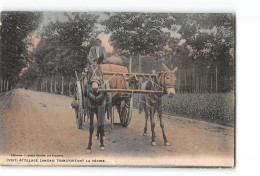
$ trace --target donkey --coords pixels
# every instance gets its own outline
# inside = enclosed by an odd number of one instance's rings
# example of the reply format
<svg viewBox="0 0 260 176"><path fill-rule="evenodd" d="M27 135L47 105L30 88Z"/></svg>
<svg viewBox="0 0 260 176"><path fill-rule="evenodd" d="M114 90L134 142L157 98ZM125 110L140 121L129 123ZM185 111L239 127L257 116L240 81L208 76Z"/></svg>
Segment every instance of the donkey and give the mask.
<svg viewBox="0 0 260 176"><path fill-rule="evenodd" d="M109 93L102 92L98 92L99 88L107 88L108 84L105 84L102 72L100 65L103 61L104 58L103 53L96 62L92 61L88 56L87 58L90 65L88 66L87 79L88 80L85 88L85 92L84 96L86 97L85 100L87 111L88 116L90 120L89 135L89 141L87 151L87 153L91 153L92 140L92 136L94 129L93 121L94 119L94 114L96 114L97 118L97 136L100 140L100 150L104 150L105 146L104 145L104 129L105 113L110 100L109 95Z"/></svg>
<svg viewBox="0 0 260 176"><path fill-rule="evenodd" d="M176 82L176 78L175 73L178 69L176 66L173 70L171 70L164 64L162 64L164 71L157 73L156 77L154 80L150 80L143 83L142 84L141 89L146 90L150 90L163 91L163 93L156 94L152 93L148 94L143 94L140 96L139 109L139 111L140 115L142 111L145 111L145 124L144 131L143 135L146 136L147 134L147 126L148 116L150 116L151 125L152 137L152 143L151 141L152 146L156 146L155 137L155 132L154 127L155 129L154 115L156 111L157 111L160 121L160 128L161 126L165 146L171 145L170 144L167 139L164 128L164 125L162 117L162 96L166 94L168 94L172 98L175 93L175 89L174 87Z"/></svg>

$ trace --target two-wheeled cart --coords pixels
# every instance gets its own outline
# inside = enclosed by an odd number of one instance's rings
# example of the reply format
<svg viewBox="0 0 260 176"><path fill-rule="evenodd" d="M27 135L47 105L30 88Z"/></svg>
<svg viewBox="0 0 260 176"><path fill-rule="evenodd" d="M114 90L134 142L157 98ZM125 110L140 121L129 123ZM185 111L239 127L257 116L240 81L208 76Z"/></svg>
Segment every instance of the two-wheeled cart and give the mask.
<svg viewBox="0 0 260 176"><path fill-rule="evenodd" d="M100 89L97 91L102 92L111 92L112 96L112 103L113 111L111 119L111 124L113 128L114 120L114 107L117 109L122 126L126 127L129 125L132 118L133 104L133 94L153 94L162 93L162 91L146 90L141 90L140 87L141 82L140 79L141 77L145 77L149 79L154 79L157 74L139 73L131 73L131 67L128 68L124 66L113 64L101 64L102 73L106 83L109 83L110 88ZM76 73L77 80L75 84L75 100L72 106L75 110L77 127L80 129L82 128L83 121L85 121L85 117L87 113L86 109L84 93L85 87L87 83L87 78L86 74L87 70L85 70L80 78L78 78ZM131 59L129 64L131 66Z"/></svg>

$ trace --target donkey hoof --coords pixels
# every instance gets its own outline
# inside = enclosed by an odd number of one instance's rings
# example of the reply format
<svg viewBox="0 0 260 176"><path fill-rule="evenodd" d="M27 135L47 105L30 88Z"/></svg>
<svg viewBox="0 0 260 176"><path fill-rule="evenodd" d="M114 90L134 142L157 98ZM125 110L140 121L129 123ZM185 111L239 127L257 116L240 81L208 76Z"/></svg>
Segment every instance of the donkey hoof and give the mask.
<svg viewBox="0 0 260 176"><path fill-rule="evenodd" d="M87 154L90 154L91 152L90 148L89 150L88 148L86 151Z"/></svg>
<svg viewBox="0 0 260 176"><path fill-rule="evenodd" d="M152 142L152 146L156 146L156 142Z"/></svg>
<svg viewBox="0 0 260 176"><path fill-rule="evenodd" d="M95 136L95 140L99 140L99 137L97 136Z"/></svg>
<svg viewBox="0 0 260 176"><path fill-rule="evenodd" d="M143 133L143 136L147 136L147 133Z"/></svg>
<svg viewBox="0 0 260 176"><path fill-rule="evenodd" d="M102 152L105 148L106 147L100 147L100 149Z"/></svg>
<svg viewBox="0 0 260 176"><path fill-rule="evenodd" d="M165 146L170 146L170 143L169 142L165 142Z"/></svg>

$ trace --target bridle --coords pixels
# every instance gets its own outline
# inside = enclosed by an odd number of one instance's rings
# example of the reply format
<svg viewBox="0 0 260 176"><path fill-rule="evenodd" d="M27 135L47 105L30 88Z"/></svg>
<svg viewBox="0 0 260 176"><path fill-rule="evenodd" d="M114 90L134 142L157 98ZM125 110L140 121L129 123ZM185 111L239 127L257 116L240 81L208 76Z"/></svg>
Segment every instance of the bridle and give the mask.
<svg viewBox="0 0 260 176"><path fill-rule="evenodd" d="M169 76L169 79L172 80L173 80L173 74L175 73L169 72L171 73L164 72L160 72L158 78L158 82L160 86L164 87L164 89L173 88L175 87L175 83L169 82L171 83L167 83L166 81L166 77Z"/></svg>
<svg viewBox="0 0 260 176"><path fill-rule="evenodd" d="M94 82L95 82L100 86L103 82L103 76L100 65L96 64L91 64L90 67L91 71L89 71L88 76L89 80L88 78L88 84L90 85ZM97 71L100 71L100 75L98 75ZM95 66L97 67L94 67Z"/></svg>
<svg viewBox="0 0 260 176"><path fill-rule="evenodd" d="M86 92L87 92L86 96L88 96L92 101L97 102L98 102L104 99L103 97L105 96L104 92L102 92L95 94L94 93L91 87L91 86L95 81L98 85L99 88L102 84L103 86L103 76L101 68L99 64L91 64L89 68L90 69L87 74L88 80L88 81L86 85Z"/></svg>

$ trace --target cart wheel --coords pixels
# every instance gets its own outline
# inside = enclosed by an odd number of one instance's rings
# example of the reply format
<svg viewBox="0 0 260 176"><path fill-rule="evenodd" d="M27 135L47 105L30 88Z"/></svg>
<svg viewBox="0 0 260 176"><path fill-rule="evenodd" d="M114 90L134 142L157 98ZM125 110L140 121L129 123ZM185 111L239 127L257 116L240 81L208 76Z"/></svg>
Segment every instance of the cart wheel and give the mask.
<svg viewBox="0 0 260 176"><path fill-rule="evenodd" d="M76 119L77 128L80 129L82 129L82 124L84 112L83 114L83 97L80 81L76 81L75 90L75 100L78 101L78 107L79 108L75 109Z"/></svg>
<svg viewBox="0 0 260 176"><path fill-rule="evenodd" d="M124 107L119 108L119 113L120 121L123 127L127 127L129 125L132 118L133 101L133 96L131 94L129 102L126 102Z"/></svg>

